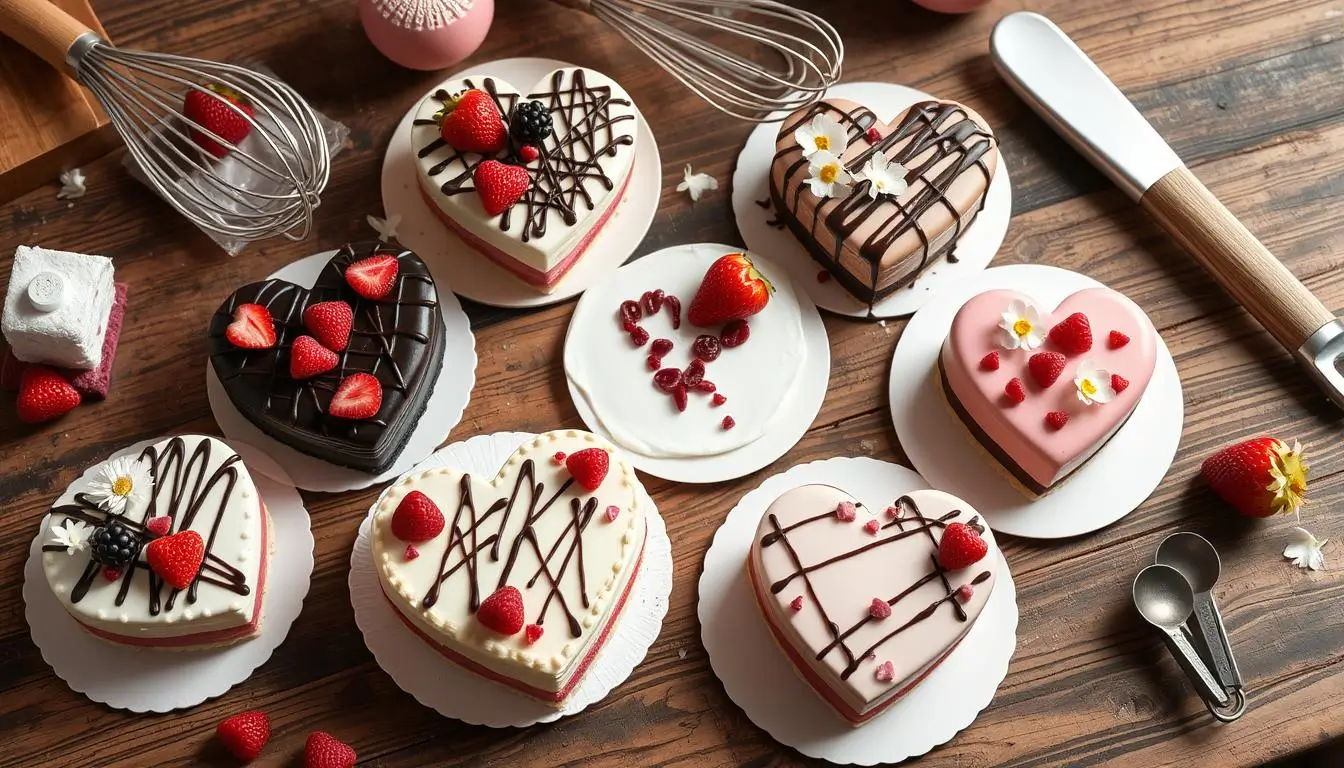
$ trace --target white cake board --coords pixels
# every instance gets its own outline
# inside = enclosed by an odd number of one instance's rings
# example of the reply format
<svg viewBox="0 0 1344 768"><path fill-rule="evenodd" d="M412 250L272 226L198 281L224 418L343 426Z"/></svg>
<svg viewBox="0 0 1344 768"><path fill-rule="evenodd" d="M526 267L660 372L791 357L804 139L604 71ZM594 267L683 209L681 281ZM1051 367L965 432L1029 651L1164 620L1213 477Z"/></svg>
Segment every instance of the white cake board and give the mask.
<svg viewBox="0 0 1344 768"><path fill-rule="evenodd" d="M25 615L34 641L47 664L73 690L110 707L138 712L167 712L191 707L223 694L246 679L267 660L286 637L300 610L309 588L313 564L313 545L309 515L293 483L283 480L284 471L256 447L229 440L229 446L242 457L267 508L275 538L267 571L261 631L257 637L224 648L190 651L123 646L95 637L71 617L52 592L43 570L41 548L47 537L49 515L43 515L40 534L33 540L24 572ZM92 480L98 466L93 465L52 506L68 502ZM108 457L137 454L144 448L168 437L164 436L136 443Z"/></svg>
<svg viewBox="0 0 1344 768"><path fill-rule="evenodd" d="M462 297L491 306L510 308L543 307L563 302L579 294L626 261L642 241L656 213L662 190L661 158L653 133L640 112L636 155L624 197L576 263L550 293L544 293L516 277L468 245L445 226L421 195L410 134L412 121L422 97L413 103L393 133L383 164L381 186L385 216L401 215L397 239L422 257L437 280L441 280ZM526 89L554 69L575 66L556 60L537 58L511 58L477 65L450 75L444 81L466 77L490 75L504 79L519 89Z"/></svg>
<svg viewBox="0 0 1344 768"><path fill-rule="evenodd" d="M730 697L752 721L776 740L808 756L842 764L897 763L950 741L987 707L1005 676L1016 645L1018 614L1015 586L1005 561L999 565L997 582L983 612L959 645L913 690L861 727L853 727L804 681L778 647L756 603L747 566L748 553L762 515L773 501L790 489L810 483L824 483L844 489L872 509L883 509L904 493L931 487L917 473L900 466L868 458L839 457L796 466L769 478L737 502L716 533L704 560L697 610L711 666Z"/></svg>
<svg viewBox="0 0 1344 768"><path fill-rule="evenodd" d="M971 436L944 401L936 363L955 314L969 298L991 289L1011 289L1023 292L1052 308L1072 293L1104 284L1078 273L1044 265L1015 265L993 268L948 287L910 320L895 349L889 381L889 402L897 438L914 467L935 487L961 497L981 512L994 532L1043 539L1065 538L1090 533L1118 521L1138 507L1163 480L1175 454L1182 431L1183 392L1175 364L1164 342L1158 337L1155 370L1146 392L1128 421L1104 447L1061 485L1035 501L1026 498L1009 480L1006 473Z"/></svg>
<svg viewBox="0 0 1344 768"><path fill-rule="evenodd" d="M988 190L985 206L955 247L956 264L940 258L909 287L900 289L876 304L869 315L869 308L832 279L820 282L817 275L826 269L814 259L788 229L766 223L777 218L773 208L762 207L758 201L769 201L769 173L780 123L762 123L753 130L739 155L732 181L732 203L739 231L751 252L775 254L791 273L796 284L808 292L817 306L836 314L858 318L883 319L906 316L918 310L934 292L986 269L1005 238L1012 209L1011 185L1002 154ZM827 97L845 98L870 107L883 121L891 121L913 103L934 99L920 90L889 83L861 82L836 85L827 92Z"/></svg>
<svg viewBox="0 0 1344 768"><path fill-rule="evenodd" d="M761 437L737 449L716 455L700 457L657 457L642 455L622 445L623 453L634 467L651 475L680 483L715 483L744 476L769 465L798 443L815 418L825 397L830 375L830 349L826 328L814 305L795 280L792 285L800 305L807 355L802 370L788 401L780 404L780 414ZM741 252L740 248L718 244L689 244L662 249L621 267L610 279L583 296L576 305L566 337L566 360L571 345L587 342L611 331L620 302L630 296L630 288L639 287L633 297L667 282L660 277L670 271L685 270L679 258L691 249L714 248L726 253ZM618 445L601 423L567 375L567 387L576 409L589 430ZM751 252L751 259L772 269L774 274L784 273L782 257ZM683 296L683 313L689 308L691 296ZM726 405L723 414L731 415Z"/></svg>
<svg viewBox="0 0 1344 768"><path fill-rule="evenodd" d="M604 646L562 708L557 709L513 689L491 681L454 664L409 629L384 594L373 563L369 533L371 521L383 494L375 501L361 525L351 556L349 587L357 624L378 664L402 690L445 717L494 728L524 727L573 715L606 697L613 688L625 681L645 656L660 632L669 604L673 567L670 541L663 521L650 496L641 486L639 500L649 510L646 546L641 567L619 619ZM450 466L492 476L519 446L536 436L528 433L504 432L473 437L442 448L412 470Z"/></svg>
<svg viewBox="0 0 1344 768"><path fill-rule="evenodd" d="M388 470L376 475L356 469L340 466L301 452L271 437L241 414L231 401L208 358L206 362L207 397L215 419L225 437L258 446L276 460L276 467L282 466L285 480L304 490L335 493L367 488L398 476L431 454L447 437L460 420L474 385L477 360L470 323L455 295L436 277L438 301L445 332L443 360L434 388L416 427L396 461ZM269 275L267 279L282 279L310 289L335 251L327 251L303 258Z"/></svg>

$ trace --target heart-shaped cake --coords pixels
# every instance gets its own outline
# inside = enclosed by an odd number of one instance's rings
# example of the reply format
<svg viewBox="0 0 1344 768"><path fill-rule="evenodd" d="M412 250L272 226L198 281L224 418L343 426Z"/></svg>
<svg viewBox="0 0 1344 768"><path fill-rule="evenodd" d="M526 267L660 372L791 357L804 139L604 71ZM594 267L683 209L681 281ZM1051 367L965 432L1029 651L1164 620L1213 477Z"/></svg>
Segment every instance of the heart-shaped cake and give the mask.
<svg viewBox="0 0 1344 768"><path fill-rule="evenodd" d="M957 312L941 352L939 368L946 400L979 444L1010 473L1017 487L1036 497L1058 485L1096 454L1126 422L1147 389L1156 364L1157 334L1147 315L1128 298L1108 288L1089 288L1070 295L1051 312L1027 295L1012 290L992 290L973 297Z"/></svg>
<svg viewBox="0 0 1344 768"><path fill-rule="evenodd" d="M426 265L411 251L376 242L346 245L325 266L310 290L278 278L250 284L235 291L216 311L209 328L211 363L229 398L241 414L268 435L297 450L331 462L375 474L393 465L413 432L433 390L442 364L445 333L433 279Z"/></svg>
<svg viewBox="0 0 1344 768"><path fill-rule="evenodd" d="M922 490L909 493L883 509L869 508L842 489L820 484L796 487L780 496L765 511L749 550L748 565L756 600L778 644L807 683L853 725L864 724L909 691L951 653L982 612L995 585L1001 558L993 537L976 512L961 500L942 491Z"/></svg>
<svg viewBox="0 0 1344 768"><path fill-rule="evenodd" d="M43 567L52 591L71 616L96 636L116 643L181 650L226 645L255 636L260 630L271 536L268 513L241 458L226 444L209 436L183 435L156 443L135 454L112 459L73 483L44 520Z"/></svg>
<svg viewBox="0 0 1344 768"><path fill-rule="evenodd" d="M565 68L551 72L524 91L495 76L454 79L441 84L417 106L410 141L416 156L420 189L428 205L466 243L531 285L549 293L574 264L620 204L634 162L639 114L628 94L609 77L589 69Z"/></svg>
<svg viewBox="0 0 1344 768"><path fill-rule="evenodd" d="M645 510L640 506L636 475L608 443L588 433L570 430L544 433L522 445L492 478L453 468L434 468L408 474L388 489L374 513L371 531L372 556L385 594L407 625L448 659L475 673L560 707L596 659L618 621L641 564L646 532Z"/></svg>
<svg viewBox="0 0 1344 768"><path fill-rule="evenodd" d="M999 160L997 141L985 121L973 110L955 102L926 101L913 104L891 123L882 122L870 108L845 99L827 99L793 113L781 125L770 170L770 194L777 217L850 293L870 306L894 291L907 286L939 260L955 261L956 244L978 215Z"/></svg>

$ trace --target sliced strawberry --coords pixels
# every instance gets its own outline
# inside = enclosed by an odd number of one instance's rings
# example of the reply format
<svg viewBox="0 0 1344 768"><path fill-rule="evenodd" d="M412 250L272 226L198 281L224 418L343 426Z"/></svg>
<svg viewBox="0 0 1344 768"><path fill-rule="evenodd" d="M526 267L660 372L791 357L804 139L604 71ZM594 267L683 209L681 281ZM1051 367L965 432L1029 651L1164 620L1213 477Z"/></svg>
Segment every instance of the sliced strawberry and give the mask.
<svg viewBox="0 0 1344 768"><path fill-rule="evenodd" d="M370 419L377 415L381 407L383 394L381 384L373 374L360 372L350 375L340 382L328 406L328 412L332 417L350 420Z"/></svg>
<svg viewBox="0 0 1344 768"><path fill-rule="evenodd" d="M233 322L228 325L225 332L226 339L234 346L245 349L264 349L274 347L277 338L272 315L266 307L258 304L249 303L238 305L233 312Z"/></svg>
<svg viewBox="0 0 1344 768"><path fill-rule="evenodd" d="M392 292L399 270L399 263L396 255L381 253L354 262L347 267L344 274L345 280L356 293L365 299L374 300L384 299Z"/></svg>
<svg viewBox="0 0 1344 768"><path fill-rule="evenodd" d="M305 328L325 347L335 352L343 351L348 345L353 322L353 311L350 305L343 301L328 301L311 305L304 310L302 318Z"/></svg>
<svg viewBox="0 0 1344 768"><path fill-rule="evenodd" d="M332 370L339 364L339 357L336 353L324 347L313 337L304 335L296 338L291 347L289 368L291 377L297 380L305 380Z"/></svg>

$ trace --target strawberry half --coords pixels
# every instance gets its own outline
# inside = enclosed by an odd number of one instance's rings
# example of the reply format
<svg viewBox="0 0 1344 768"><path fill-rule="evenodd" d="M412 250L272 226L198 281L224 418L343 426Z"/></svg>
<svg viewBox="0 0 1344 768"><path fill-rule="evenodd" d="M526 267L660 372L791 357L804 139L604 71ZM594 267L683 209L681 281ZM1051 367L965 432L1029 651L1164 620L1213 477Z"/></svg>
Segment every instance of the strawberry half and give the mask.
<svg viewBox="0 0 1344 768"><path fill-rule="evenodd" d="M485 627L495 632L508 636L514 635L524 628L524 605L522 595L516 587L504 586L482 601L476 613L477 620Z"/></svg>
<svg viewBox="0 0 1344 768"><path fill-rule="evenodd" d="M609 470L609 456L606 450L598 448L588 448L569 455L566 459L566 468L578 483L590 492L596 490L601 485Z"/></svg>
<svg viewBox="0 0 1344 768"><path fill-rule="evenodd" d="M1308 470L1300 444L1286 442L1273 437L1263 436L1225 447L1206 459L1201 466L1201 473L1214 491L1225 501L1246 516L1265 517L1280 513L1296 513L1305 501Z"/></svg>
<svg viewBox="0 0 1344 768"><path fill-rule="evenodd" d="M758 313L766 306L775 288L757 269L746 253L732 253L724 256L715 261L707 271L688 309L687 318L691 324L702 327L716 325L732 320L742 320Z"/></svg>
<svg viewBox="0 0 1344 768"><path fill-rule="evenodd" d="M390 295L395 284L399 269L399 263L396 255L381 253L354 262L347 267L344 274L347 284L361 297L371 300L380 300Z"/></svg>
<svg viewBox="0 0 1344 768"><path fill-rule="evenodd" d="M42 365L29 365L21 375L17 403L17 414L20 421L29 424L41 423L60 417L77 407L82 399L78 391L56 370Z"/></svg>
<svg viewBox="0 0 1344 768"><path fill-rule="evenodd" d="M438 536L445 528L445 518L435 503L426 495L419 491L411 491L399 502L390 522L392 532L400 540L413 543L422 543Z"/></svg>
<svg viewBox="0 0 1344 768"><path fill-rule="evenodd" d="M473 89L464 92L454 100L448 101L441 112L435 115L435 119L440 120L440 136L448 145L460 151L484 154L492 154L502 151L507 145L508 131L498 107L488 93Z"/></svg>
<svg viewBox="0 0 1344 768"><path fill-rule="evenodd" d="M309 734L305 745L303 767L308 768L353 768L358 760L356 752L348 745L323 731L315 731Z"/></svg>
<svg viewBox="0 0 1344 768"><path fill-rule="evenodd" d="M519 166L506 164L496 160L486 160L477 166L473 174L473 184L487 215L493 217L501 214L518 202L527 191L530 184L530 175L526 168Z"/></svg>
<svg viewBox="0 0 1344 768"><path fill-rule="evenodd" d="M174 588L180 590L189 587L198 574L205 554L205 544L200 534L194 530L186 530L178 533L152 540L146 548L146 559L152 571Z"/></svg>
<svg viewBox="0 0 1344 768"><path fill-rule="evenodd" d="M353 322L353 311L349 304L343 301L327 301L308 306L304 311L302 317L304 326L317 341L330 350L338 352L344 350L348 345Z"/></svg>
<svg viewBox="0 0 1344 768"><path fill-rule="evenodd" d="M216 728L216 737L221 744L231 755L245 762L251 762L259 756L270 737L270 725L268 716L262 711L247 711L227 718L219 723Z"/></svg>
<svg viewBox="0 0 1344 768"><path fill-rule="evenodd" d="M204 91L190 90L184 98L183 114L188 120L213 133L230 144L237 146L251 133L252 125L248 119L254 115L254 107L237 92L219 84L209 84ZM210 136L194 127L189 127L189 135L199 147L217 159L225 158L230 150ZM243 113L239 115L230 105Z"/></svg>
<svg viewBox="0 0 1344 768"><path fill-rule="evenodd" d="M362 372L350 375L341 381L328 405L328 414L333 417L350 420L370 419L380 411L383 396L381 383L374 375Z"/></svg>
<svg viewBox="0 0 1344 768"><path fill-rule="evenodd" d="M987 544L974 529L963 523L954 522L947 525L940 540L937 558L939 563L947 570L956 570L970 566L984 557L988 550Z"/></svg>
<svg viewBox="0 0 1344 768"><path fill-rule="evenodd" d="M329 371L335 368L339 362L339 355L324 347L313 337L304 335L296 338L291 345L289 369L291 377L297 380L305 380Z"/></svg>
<svg viewBox="0 0 1344 768"><path fill-rule="evenodd" d="M266 349L274 346L277 338L272 315L265 306L252 303L237 305L233 313L233 322L228 325L225 332L226 339L235 346L244 349Z"/></svg>

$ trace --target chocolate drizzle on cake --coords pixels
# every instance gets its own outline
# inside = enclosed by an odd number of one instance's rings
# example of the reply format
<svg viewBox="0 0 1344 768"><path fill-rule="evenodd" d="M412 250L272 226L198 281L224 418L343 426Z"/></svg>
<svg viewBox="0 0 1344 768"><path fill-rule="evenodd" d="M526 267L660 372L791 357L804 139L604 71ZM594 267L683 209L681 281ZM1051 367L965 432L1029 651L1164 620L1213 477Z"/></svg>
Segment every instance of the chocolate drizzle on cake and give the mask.
<svg viewBox="0 0 1344 768"><path fill-rule="evenodd" d="M572 563L577 569L578 601L584 609L590 607L584 564L583 535L597 512L597 498L571 497L565 505L556 504L573 486L573 478L568 478L548 497L543 483L537 481L534 461L528 458L522 464L509 496L493 500L483 513L479 511L472 493L471 476L464 474L460 480L458 505L448 529L448 541L439 568L440 576L432 583L421 604L426 612L439 601L443 584L458 571L465 569L469 583L468 606L473 613L481 605L482 589L478 574L480 557L489 557L492 562L498 562L502 555L505 564L495 585L489 586L492 592L507 585L524 549L531 551L539 564L525 584L529 589L544 577L550 589L533 622L542 627L553 599L561 607L573 638L582 636L582 626L561 585ZM536 523L547 514L564 514L567 508L568 522L548 548L537 535ZM522 527L511 541L504 541L504 532L525 490L528 500L527 507L516 512L524 516ZM499 521L488 534L482 527L493 520Z"/></svg>
<svg viewBox="0 0 1344 768"><path fill-rule="evenodd" d="M966 622L969 617L955 596L958 589L947 580L947 572L937 561L938 538L932 533L935 528L944 528L963 513L957 509L937 519L925 518L912 498L903 495L894 504L901 511L896 518L881 526L878 538L841 554L814 564L804 564L788 538L790 533L822 521L835 519L835 512L828 511L782 527L773 512L767 517L772 530L760 539L761 548L783 543L796 569L770 586L771 594L778 594L796 579L801 578L812 603L816 606L832 635L832 642L821 649L815 657L819 661L838 648L847 662L839 677L845 681L868 659L884 645L905 631L929 618L944 604L951 604L958 621ZM833 621L811 585L809 575L868 551L915 536L926 535L933 547L930 556L931 570L886 601L893 607L929 583L939 580L944 594L868 647L857 652L848 645L847 640L860 629L875 620L870 614L843 630ZM969 582L978 586L992 577L990 571L983 571ZM966 523L974 528L980 525L977 516ZM895 532L881 536L894 528Z"/></svg>
<svg viewBox="0 0 1344 768"><path fill-rule="evenodd" d="M471 180L477 166L488 159L500 159L527 167L531 182L521 201L500 215L499 226L502 231L510 231L515 213L522 215L521 241L545 235L552 212L568 227L577 223L579 209L593 210L596 205L588 186L591 182L612 191L616 182L605 173L598 161L601 156L615 156L622 146L633 146L634 114L611 115L611 105L631 106L628 100L614 98L608 86L589 87L584 69L558 70L552 75L550 90L521 97L513 93L500 93L493 78L483 78L478 86L471 78L463 81L467 89L481 88L493 99L507 125L511 120L513 109L523 99L541 101L553 119L554 131L538 148L540 157L533 163L524 163L516 154L520 147L511 145L502 159L453 149L439 136L417 150L417 157L423 159L445 150L441 159L427 170L429 177L438 177L452 168L454 174L441 182L440 191L449 196L475 191ZM453 96L441 88L432 95L436 101L445 102ZM416 125L434 124L432 120L415 120ZM617 130L627 121L630 134Z"/></svg>

